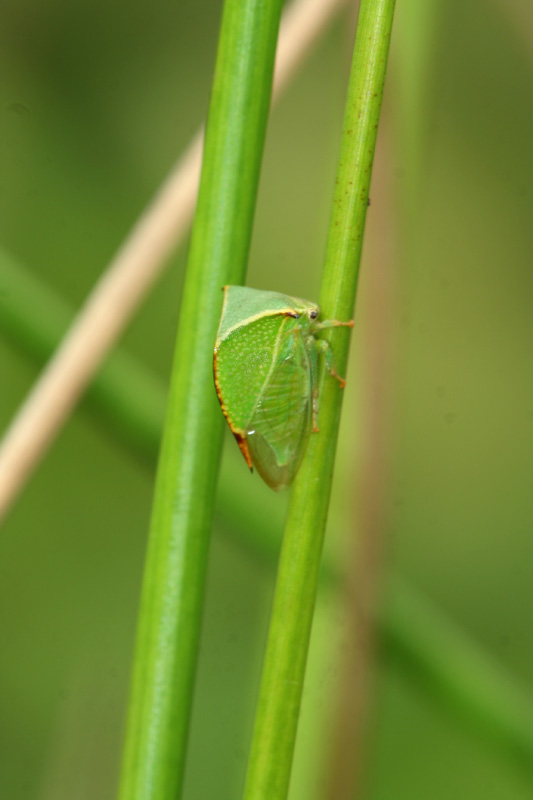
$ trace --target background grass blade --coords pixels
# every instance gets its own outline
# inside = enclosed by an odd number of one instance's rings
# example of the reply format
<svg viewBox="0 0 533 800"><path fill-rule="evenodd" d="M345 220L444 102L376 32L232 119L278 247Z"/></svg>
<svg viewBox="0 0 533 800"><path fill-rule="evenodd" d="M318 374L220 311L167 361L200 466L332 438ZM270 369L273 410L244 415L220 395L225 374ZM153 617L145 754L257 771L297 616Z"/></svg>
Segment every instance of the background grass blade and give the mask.
<svg viewBox="0 0 533 800"><path fill-rule="evenodd" d="M245 800L281 800L287 796L292 762L329 499L341 403L340 387L322 368L320 384L319 434L311 437L307 452L294 485L284 536L245 790ZM324 318L346 320L350 318L354 306L371 174L385 75L394 8L394 0L363 0L360 9L346 107L338 171L332 211L320 301ZM341 374L347 369L348 337L346 330L337 330L328 337L334 344L337 366Z"/></svg>
<svg viewBox="0 0 533 800"><path fill-rule="evenodd" d="M166 387L151 371L147 369L124 348L117 348L97 373L87 391L85 407L92 411L94 420L105 426L109 434L123 442L137 457L153 465L156 459L161 438L166 398ZM22 266L4 250L0 249L0 270L3 290L0 294L0 327L7 338L40 365L46 363L56 350L75 317L74 310L65 299L56 293L33 273Z"/></svg>
<svg viewBox="0 0 533 800"><path fill-rule="evenodd" d="M275 49L282 3L278 0L268 2L227 0L224 9L206 136L201 182L187 269L161 453L159 463L141 605L120 795L123 800L177 798L182 782L202 609L208 545L222 437L223 421L213 389L212 350L222 302L221 287L226 283L240 283L244 281L271 90Z"/></svg>
<svg viewBox="0 0 533 800"><path fill-rule="evenodd" d="M421 602L420 594L410 585L397 576L391 582L391 602L382 633L384 651L398 664L403 664L407 673L419 688L424 687L434 698L438 698L446 708L461 716L468 727L484 739L493 743L498 751L508 757L531 775L533 768L533 707L529 692L517 681L509 681L504 678L501 668L484 650L441 611L428 602Z"/></svg>

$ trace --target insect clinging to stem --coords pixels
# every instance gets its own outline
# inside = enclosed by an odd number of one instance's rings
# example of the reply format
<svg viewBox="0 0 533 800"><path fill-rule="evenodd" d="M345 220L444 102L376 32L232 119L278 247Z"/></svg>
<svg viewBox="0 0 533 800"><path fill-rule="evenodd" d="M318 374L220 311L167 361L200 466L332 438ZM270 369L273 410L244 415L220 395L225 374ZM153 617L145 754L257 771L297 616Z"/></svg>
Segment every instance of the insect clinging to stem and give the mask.
<svg viewBox="0 0 533 800"><path fill-rule="evenodd" d="M317 432L318 392L318 356L324 355L329 373L344 387L345 382L336 371L331 347L326 340L318 338L320 331L335 327L353 327L353 320L345 322L334 320L319 321L319 308L315 303L275 292L257 290L240 286L225 286L222 313L214 349L214 373L216 390L223 412L249 467L255 466L266 483L276 491L290 485L300 465L310 432Z"/></svg>

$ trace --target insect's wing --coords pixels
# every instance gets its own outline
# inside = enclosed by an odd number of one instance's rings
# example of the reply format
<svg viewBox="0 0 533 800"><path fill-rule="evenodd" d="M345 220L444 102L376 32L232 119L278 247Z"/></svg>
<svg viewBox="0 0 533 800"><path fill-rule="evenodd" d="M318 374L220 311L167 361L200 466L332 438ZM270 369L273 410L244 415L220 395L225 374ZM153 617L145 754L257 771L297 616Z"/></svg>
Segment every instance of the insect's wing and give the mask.
<svg viewBox="0 0 533 800"><path fill-rule="evenodd" d="M304 453L310 428L311 400L311 373L308 353L302 336L294 332L287 334L293 344L288 351L284 348L283 356L273 368L248 426L247 441L254 465L267 484L277 490L289 485L295 476Z"/></svg>
<svg viewBox="0 0 533 800"><path fill-rule="evenodd" d="M276 346L284 318L273 316L260 318L250 323L235 328L223 339L217 343L214 356L214 371L216 388L222 408L232 431L244 435L272 369L276 350Z"/></svg>

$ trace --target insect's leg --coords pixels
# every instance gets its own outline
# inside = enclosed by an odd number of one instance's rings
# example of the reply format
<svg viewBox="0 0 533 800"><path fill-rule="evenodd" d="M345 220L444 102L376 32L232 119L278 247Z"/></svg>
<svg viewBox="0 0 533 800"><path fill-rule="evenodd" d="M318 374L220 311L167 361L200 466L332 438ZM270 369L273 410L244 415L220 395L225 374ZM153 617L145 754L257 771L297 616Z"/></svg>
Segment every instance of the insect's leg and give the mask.
<svg viewBox="0 0 533 800"><path fill-rule="evenodd" d="M309 356L310 369L311 387L312 430L313 433L320 432L317 424L318 402L318 370L317 341L314 336L309 336L307 339L307 349Z"/></svg>
<svg viewBox="0 0 533 800"><path fill-rule="evenodd" d="M316 343L317 350L325 356L327 367L330 374L338 380L341 388L344 388L346 381L337 372L334 364L333 353L329 344L326 340L318 339L317 338ZM320 330L343 326L346 327L353 328L354 324L353 319L345 322L337 320L327 320L319 322L315 324L315 330Z"/></svg>
<svg viewBox="0 0 533 800"><path fill-rule="evenodd" d="M301 327L298 325L294 325L283 331L283 336L281 340L280 348L277 356L281 359L288 358L295 350L297 343L297 338L301 333Z"/></svg>
<svg viewBox="0 0 533 800"><path fill-rule="evenodd" d="M334 363L334 359L332 350L328 342L322 339L316 339L316 348L325 356L327 368L330 374L337 379L340 385L340 388L344 388L346 384L346 380L337 373Z"/></svg>
<svg viewBox="0 0 533 800"><path fill-rule="evenodd" d="M315 330L329 329L335 327L341 327L343 326L353 328L354 324L354 319L345 322L336 320L327 320L319 322L314 324Z"/></svg>

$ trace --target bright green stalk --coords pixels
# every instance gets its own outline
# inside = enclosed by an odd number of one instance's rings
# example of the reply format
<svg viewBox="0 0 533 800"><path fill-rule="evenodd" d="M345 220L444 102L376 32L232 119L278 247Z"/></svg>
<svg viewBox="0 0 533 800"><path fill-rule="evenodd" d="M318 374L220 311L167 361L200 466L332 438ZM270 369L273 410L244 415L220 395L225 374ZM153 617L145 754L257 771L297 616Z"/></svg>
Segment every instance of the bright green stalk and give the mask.
<svg viewBox="0 0 533 800"><path fill-rule="evenodd" d="M464 634L458 626L404 580L392 576L392 589L376 620L385 656L415 680L418 689L424 688L430 697L441 696L449 711L479 735L490 738L502 750L530 769L533 762L533 705L530 695L485 651ZM125 444L133 454L147 458L151 467L155 463L162 430L162 417L165 401L165 387L153 374L125 351L118 348L97 376L87 393L95 420L110 422L109 432ZM31 357L41 363L53 353L75 314L73 309L35 276L27 272L12 258L0 250L0 328ZM254 556L273 566L280 550L277 530L281 528L281 520L271 505L266 505L264 492L255 491L257 483L251 479L246 495L236 493L230 470L223 471L219 484L218 501L219 520L223 528ZM320 573L331 587L342 579L331 563L325 563ZM233 446L227 454L239 467L242 456Z"/></svg>
<svg viewBox="0 0 533 800"><path fill-rule="evenodd" d="M342 396L337 382L322 369L320 379L319 433L311 436L305 457L294 484L284 536L244 795L245 800L285 800L288 791L320 564L331 485ZM349 320L354 306L371 174L387 61L395 0L361 0L344 121L340 155L320 300L323 316L328 319ZM346 329L329 333L340 374L346 369L349 342Z"/></svg>
<svg viewBox="0 0 533 800"><path fill-rule="evenodd" d="M271 89L274 58L282 0L226 0L205 139L203 167L186 275L162 446L159 460L142 596L120 794L122 800L176 800L181 790L202 611L208 547L224 422L213 391L212 352L222 301L222 285L244 282Z"/></svg>

